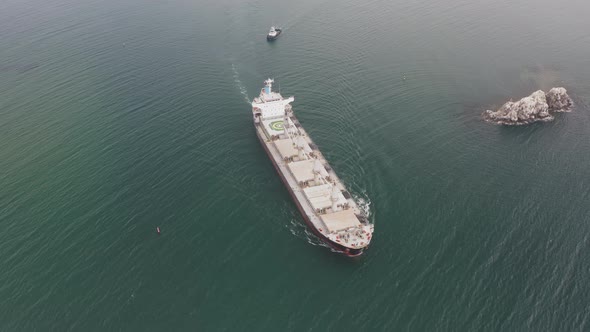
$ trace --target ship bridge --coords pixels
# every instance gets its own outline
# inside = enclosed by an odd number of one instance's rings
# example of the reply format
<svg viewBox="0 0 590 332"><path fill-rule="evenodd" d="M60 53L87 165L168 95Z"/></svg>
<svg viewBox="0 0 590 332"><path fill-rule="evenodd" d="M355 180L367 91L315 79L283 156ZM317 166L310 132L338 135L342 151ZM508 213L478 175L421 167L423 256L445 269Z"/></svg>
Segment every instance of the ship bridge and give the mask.
<svg viewBox="0 0 590 332"><path fill-rule="evenodd" d="M261 115L261 119L282 118L285 113L285 109L288 104L294 101L294 97L291 97L287 99L282 99L264 102L257 102L255 98L252 104L253 110L259 111Z"/></svg>
<svg viewBox="0 0 590 332"><path fill-rule="evenodd" d="M290 103L294 101L294 97L292 96L286 99L282 97L280 93L272 91L272 83L274 83L274 80L269 78L265 82L265 87L261 91L259 97L255 98L252 103L253 110L260 113L260 116L262 120L278 117L283 117L287 108Z"/></svg>

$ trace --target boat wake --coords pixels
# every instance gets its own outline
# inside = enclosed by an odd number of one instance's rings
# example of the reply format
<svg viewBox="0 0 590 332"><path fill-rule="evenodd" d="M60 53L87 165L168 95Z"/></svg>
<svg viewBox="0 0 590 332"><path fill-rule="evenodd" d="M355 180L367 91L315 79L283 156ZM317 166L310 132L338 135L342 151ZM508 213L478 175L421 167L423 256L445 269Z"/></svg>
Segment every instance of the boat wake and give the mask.
<svg viewBox="0 0 590 332"><path fill-rule="evenodd" d="M372 202L371 201L367 194L363 191L362 195L353 194L353 197L355 201L359 207L360 210L364 212L364 213L371 222L371 211L370 207Z"/></svg>
<svg viewBox="0 0 590 332"><path fill-rule="evenodd" d="M249 99L247 91L245 87L241 81L239 77L239 74L236 66L232 62L232 67L234 83L236 84L236 86L242 95L246 103L251 104L251 100Z"/></svg>
<svg viewBox="0 0 590 332"><path fill-rule="evenodd" d="M331 248L308 229L308 226L306 225L300 220L291 217L289 224L287 226L289 230L292 234L298 238L306 240L310 244L316 246L320 246L328 248Z"/></svg>

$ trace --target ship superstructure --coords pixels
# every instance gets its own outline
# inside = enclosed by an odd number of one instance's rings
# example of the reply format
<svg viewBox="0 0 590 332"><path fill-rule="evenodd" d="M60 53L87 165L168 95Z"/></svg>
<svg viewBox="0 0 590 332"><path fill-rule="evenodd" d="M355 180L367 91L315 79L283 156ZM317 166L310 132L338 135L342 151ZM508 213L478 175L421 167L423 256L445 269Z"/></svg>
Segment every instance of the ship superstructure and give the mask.
<svg viewBox="0 0 590 332"><path fill-rule="evenodd" d="M269 78L265 81L265 85L260 94L252 103L253 117L257 135L260 141L311 230L326 243L336 250L350 256L359 256L370 243L374 228L328 163L296 118L290 103L294 101L294 97L283 98L280 93L272 91L273 80Z"/></svg>
<svg viewBox="0 0 590 332"><path fill-rule="evenodd" d="M278 28L279 27L272 26L269 31L267 35L267 41L273 41L277 39L282 32L282 29Z"/></svg>

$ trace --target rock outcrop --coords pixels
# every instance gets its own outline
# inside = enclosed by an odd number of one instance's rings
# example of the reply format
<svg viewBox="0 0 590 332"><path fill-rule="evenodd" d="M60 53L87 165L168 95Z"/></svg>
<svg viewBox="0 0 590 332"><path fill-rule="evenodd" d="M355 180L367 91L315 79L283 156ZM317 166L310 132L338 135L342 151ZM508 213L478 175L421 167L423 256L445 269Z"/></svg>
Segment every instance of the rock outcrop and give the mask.
<svg viewBox="0 0 590 332"><path fill-rule="evenodd" d="M553 87L548 93L547 91L546 97L547 103L549 107L549 111L556 112L570 112L573 105L573 101L568 95L566 89L562 87Z"/></svg>
<svg viewBox="0 0 590 332"><path fill-rule="evenodd" d="M566 88L561 87L556 88L552 88L546 95L543 91L539 90L527 97L523 98L516 102L510 101L506 103L496 111L487 110L482 115L486 121L493 122L505 125L520 125L527 124L539 121L552 121L554 118L551 112L565 112L570 111L573 104L572 100L567 94Z"/></svg>

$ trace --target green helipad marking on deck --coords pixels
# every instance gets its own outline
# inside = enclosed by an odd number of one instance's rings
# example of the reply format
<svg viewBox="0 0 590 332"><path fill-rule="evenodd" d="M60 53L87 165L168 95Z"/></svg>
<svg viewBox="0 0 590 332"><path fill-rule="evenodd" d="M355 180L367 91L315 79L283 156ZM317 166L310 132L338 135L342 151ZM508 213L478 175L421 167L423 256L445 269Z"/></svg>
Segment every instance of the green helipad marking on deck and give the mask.
<svg viewBox="0 0 590 332"><path fill-rule="evenodd" d="M282 121L277 121L271 122L269 126L270 126L271 129L277 131L283 131L284 127L283 126L283 121L281 120Z"/></svg>

